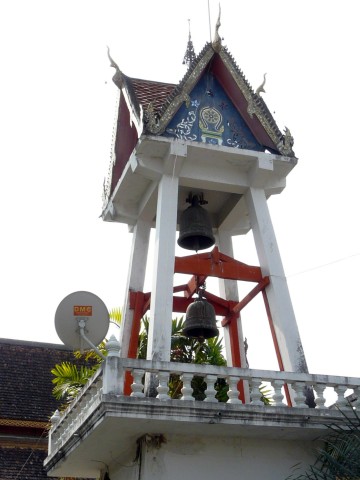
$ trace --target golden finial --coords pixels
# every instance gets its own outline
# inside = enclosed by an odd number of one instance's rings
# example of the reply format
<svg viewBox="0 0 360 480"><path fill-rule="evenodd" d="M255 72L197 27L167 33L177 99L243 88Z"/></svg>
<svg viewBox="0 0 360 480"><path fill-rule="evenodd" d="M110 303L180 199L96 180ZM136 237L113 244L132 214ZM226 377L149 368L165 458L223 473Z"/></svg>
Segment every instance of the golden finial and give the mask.
<svg viewBox="0 0 360 480"><path fill-rule="evenodd" d="M219 29L221 25L221 20L220 22L221 14L221 7L219 2L219 12L218 17L215 28L215 32L214 37L212 42L212 46L215 51L218 52L221 50L221 38L219 34Z"/></svg>
<svg viewBox="0 0 360 480"><path fill-rule="evenodd" d="M266 93L264 88L266 80L266 75L268 74L264 73L264 78L262 83L256 90L256 95L260 96L260 93Z"/></svg>

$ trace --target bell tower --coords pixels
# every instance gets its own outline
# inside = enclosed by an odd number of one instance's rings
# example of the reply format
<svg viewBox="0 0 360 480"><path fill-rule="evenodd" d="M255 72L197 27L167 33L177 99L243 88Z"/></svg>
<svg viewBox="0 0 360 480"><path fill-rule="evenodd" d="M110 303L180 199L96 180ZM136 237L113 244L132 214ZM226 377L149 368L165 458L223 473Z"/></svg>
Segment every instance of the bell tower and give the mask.
<svg viewBox="0 0 360 480"><path fill-rule="evenodd" d="M150 309L150 320L147 359L169 361L171 342L171 320L176 312L184 313L194 301L194 295L200 292L200 299L213 307L225 339L228 366L246 367L245 351L241 322L241 310L259 293L263 298L280 370L307 372L307 367L267 202L270 195L279 194L285 188L287 176L297 163L290 131L281 132L261 96L262 88L253 90L216 32L214 43L207 43L200 54L189 56L187 72L179 85L129 78L108 55L115 72L113 79L120 92L114 155L105 189L103 220L126 223L133 235L127 282L124 312L120 333L121 356L135 358L141 317ZM260 265L252 266L234 259L232 237L245 234L252 230ZM151 292L143 292L151 227L156 230ZM203 289L207 276L219 277L220 296ZM237 281L250 282L249 295L239 300ZM188 274L189 279L185 285L174 285L174 273ZM176 230L182 254L175 257ZM211 325L214 335L217 328Z"/></svg>
<svg viewBox="0 0 360 480"><path fill-rule="evenodd" d="M360 379L307 372L307 367L268 206L268 199L285 189L287 176L297 164L290 130L280 131L262 97L264 84L254 91L215 31L215 39L196 56L189 36L186 75L177 85L127 77L110 57L115 73L113 79L120 92L113 156L104 193L103 220L128 224L132 239L123 316L118 340L113 336L106 344L107 354L102 364L64 412L56 412L51 419L48 454L44 464L49 476L122 480L182 480L187 477L253 480L265 477L269 480L311 476L315 449L322 448L330 426L338 426L342 441L351 413L359 405ZM245 308L256 297L262 299L278 364L278 369L248 368L242 326ZM186 354L177 343L176 357L171 350L173 317L186 314L182 334L205 342L202 347L212 347L211 337L224 336L227 364L189 363ZM248 234L253 236L258 259L253 266L233 257L233 237ZM148 313L149 320L147 358L137 358L141 317ZM148 291L144 290L145 268L151 269L152 283ZM83 327L82 338L95 345L99 338L89 337ZM150 231L155 240L153 251L148 259ZM210 277L219 281L219 289L214 289ZM87 311L88 302L75 302ZM72 325L70 335L79 338ZM328 390L335 395L335 401L328 397Z"/></svg>

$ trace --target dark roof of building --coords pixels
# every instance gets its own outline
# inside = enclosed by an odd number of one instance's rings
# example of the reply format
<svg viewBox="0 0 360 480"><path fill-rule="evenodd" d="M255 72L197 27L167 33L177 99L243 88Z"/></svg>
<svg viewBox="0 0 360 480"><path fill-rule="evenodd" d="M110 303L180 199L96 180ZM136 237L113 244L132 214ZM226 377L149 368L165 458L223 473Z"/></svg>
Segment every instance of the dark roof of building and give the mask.
<svg viewBox="0 0 360 480"><path fill-rule="evenodd" d="M44 480L48 478L43 463L47 455L47 428L45 424L60 404L52 395L53 384L51 370L55 365L64 361L76 362L73 352L62 345L6 339L0 339L0 431L2 438L0 442L0 480L34 480Z"/></svg>
<svg viewBox="0 0 360 480"><path fill-rule="evenodd" d="M33 421L48 421L53 412L59 407L59 403L52 395L53 384L51 370L55 365L64 361L74 361L74 356L72 352L62 345L42 343L5 339L0 339L0 388L1 392L0 413L0 419L15 419Z"/></svg>
<svg viewBox="0 0 360 480"><path fill-rule="evenodd" d="M43 463L47 455L46 450L26 448L6 448L0 448L0 480L13 480L17 479L26 480L44 480L48 479L46 472L43 467Z"/></svg>

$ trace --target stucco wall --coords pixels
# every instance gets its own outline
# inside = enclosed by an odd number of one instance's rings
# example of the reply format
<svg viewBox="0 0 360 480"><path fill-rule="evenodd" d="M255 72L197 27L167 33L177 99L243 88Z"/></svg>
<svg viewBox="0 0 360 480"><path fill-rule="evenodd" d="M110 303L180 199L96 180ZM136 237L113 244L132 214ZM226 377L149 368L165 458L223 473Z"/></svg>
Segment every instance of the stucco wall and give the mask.
<svg viewBox="0 0 360 480"><path fill-rule="evenodd" d="M223 480L257 480L261 479L272 480L285 480L292 471L292 467L300 462L305 466L312 463L314 459L313 452L316 445L313 441L280 440L232 437L218 438L167 436L166 442L159 445L153 445L149 439L143 443L142 452L132 466L130 461L126 466L112 464L110 470L110 480L131 480L135 479L148 480L182 480L189 478L200 480L218 479ZM139 477L139 466L142 471Z"/></svg>

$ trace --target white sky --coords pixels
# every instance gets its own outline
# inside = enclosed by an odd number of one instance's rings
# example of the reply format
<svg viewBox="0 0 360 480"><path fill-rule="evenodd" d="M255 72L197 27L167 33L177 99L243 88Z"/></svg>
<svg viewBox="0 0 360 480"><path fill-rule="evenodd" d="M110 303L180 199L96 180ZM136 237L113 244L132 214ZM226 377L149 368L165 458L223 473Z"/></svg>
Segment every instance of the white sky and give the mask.
<svg viewBox="0 0 360 480"><path fill-rule="evenodd" d="M116 89L111 80L114 70L109 67L106 44L124 73L130 76L177 83L186 72L182 62L187 40L189 17L196 53L200 51L209 37L207 0L177 2L137 0L133 2L77 0L50 1L4 0L0 6L0 43L1 55L0 122L1 294L0 337L59 343L54 327L54 313L62 298L73 291L88 290L100 296L109 308L123 305L131 236L124 225L105 223L100 219L102 183L108 171L115 107ZM222 26L220 31L224 42L254 89L261 83L263 73L268 72L264 98L281 129L288 126L295 139L294 149L300 161L288 178L288 186L281 195L270 199L269 204L310 372L360 376L358 340L360 336L358 274L360 265L359 188L360 161L357 146L360 104L358 84L359 30L357 0L258 0L246 1L222 0ZM276 368L266 323L255 308L244 313L244 329L250 345L249 357L252 368ZM235 242L236 258L246 263L257 264L250 235ZM216 21L218 2L211 0L212 29Z"/></svg>

